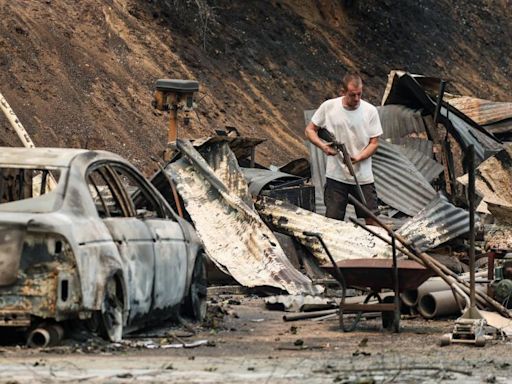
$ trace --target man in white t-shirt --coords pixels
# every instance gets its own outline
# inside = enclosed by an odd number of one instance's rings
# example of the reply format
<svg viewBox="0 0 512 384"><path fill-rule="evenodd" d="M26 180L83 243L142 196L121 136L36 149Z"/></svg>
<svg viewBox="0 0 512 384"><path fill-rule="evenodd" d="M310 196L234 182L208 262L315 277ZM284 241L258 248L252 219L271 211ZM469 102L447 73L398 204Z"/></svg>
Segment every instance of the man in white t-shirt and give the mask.
<svg viewBox="0 0 512 384"><path fill-rule="evenodd" d="M375 153L378 147L378 137L383 133L377 110L374 106L361 99L363 85L361 77L355 73L349 73L342 80L342 96L325 101L317 110L305 130L306 137L327 155L326 180L324 199L326 207L326 217L342 220L344 219L349 193L359 199L354 178L352 177L337 150L319 138L318 129L324 128L334 135L337 142L344 143L351 157L355 174L360 185L368 207L373 213L378 213L378 206L372 170L371 156ZM366 218L366 224L375 224L362 211L356 209L357 216Z"/></svg>

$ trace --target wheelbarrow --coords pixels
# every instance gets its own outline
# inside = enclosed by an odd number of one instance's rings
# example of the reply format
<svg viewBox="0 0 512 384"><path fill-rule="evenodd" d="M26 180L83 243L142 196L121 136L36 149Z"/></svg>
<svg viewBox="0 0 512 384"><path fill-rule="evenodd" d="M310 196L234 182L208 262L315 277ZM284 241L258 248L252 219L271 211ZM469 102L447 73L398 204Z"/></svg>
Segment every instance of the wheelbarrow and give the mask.
<svg viewBox="0 0 512 384"><path fill-rule="evenodd" d="M403 259L397 260L395 247L393 247L393 259L352 259L335 262L320 234L312 232L304 232L305 235L315 237L319 240L331 261L331 265L320 266L324 271L332 275L342 287L342 296L339 314L340 326L343 331L353 331L364 313L373 312L381 312L383 328L399 333L400 313L400 301L399 296L403 291L416 288L434 274L431 270L412 260ZM363 303L357 304L351 304L345 303L345 295L347 287L369 291ZM345 325L344 317L345 313L356 313L357 315L350 326ZM393 291L393 296L382 297L382 292L385 288ZM378 303L370 303L371 299L376 299Z"/></svg>

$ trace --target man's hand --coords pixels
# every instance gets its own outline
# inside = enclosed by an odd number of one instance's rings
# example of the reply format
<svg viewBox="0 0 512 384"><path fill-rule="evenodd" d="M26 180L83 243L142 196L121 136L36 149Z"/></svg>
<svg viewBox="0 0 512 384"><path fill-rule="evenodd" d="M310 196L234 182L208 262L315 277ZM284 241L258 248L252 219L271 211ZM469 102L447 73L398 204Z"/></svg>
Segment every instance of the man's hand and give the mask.
<svg viewBox="0 0 512 384"><path fill-rule="evenodd" d="M325 143L325 145L322 145L321 150L328 156L333 156L337 155L338 152L330 145L333 143Z"/></svg>
<svg viewBox="0 0 512 384"><path fill-rule="evenodd" d="M358 154L353 156L351 156L352 163L355 164L364 160L370 157L377 151L378 145L378 137L372 137L374 138L370 138L369 144Z"/></svg>

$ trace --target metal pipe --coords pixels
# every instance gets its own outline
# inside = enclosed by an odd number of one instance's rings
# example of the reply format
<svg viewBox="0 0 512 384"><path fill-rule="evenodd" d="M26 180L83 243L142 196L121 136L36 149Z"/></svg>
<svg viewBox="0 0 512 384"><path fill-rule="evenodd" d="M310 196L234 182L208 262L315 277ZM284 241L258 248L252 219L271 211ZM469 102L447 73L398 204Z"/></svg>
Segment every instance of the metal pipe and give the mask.
<svg viewBox="0 0 512 384"><path fill-rule="evenodd" d="M448 284L451 286L455 283L459 283L461 288L465 293L469 294L469 284L461 279L453 272L426 253L419 251L399 234L394 232L385 225L366 207L351 195L349 195L349 201L362 210L380 226L386 230L389 234L393 233L398 241L408 250L406 251L400 249L401 252L405 254L410 258L431 269ZM499 313L507 318L511 318L512 316L511 312L499 303L482 292L476 292L478 302L483 306L488 305L493 308ZM376 233L357 221L352 221L371 233L375 234ZM377 236L381 239L391 245L390 241L381 236Z"/></svg>
<svg viewBox="0 0 512 384"><path fill-rule="evenodd" d="M470 280L470 310L476 310L475 289L475 156L474 145L470 145L468 148L467 158L468 162L468 171L469 175L468 186L469 212L469 231L470 235L469 258Z"/></svg>
<svg viewBox="0 0 512 384"><path fill-rule="evenodd" d="M332 314L337 314L339 311L339 309L331 309L327 310L310 312L307 312L295 314L288 314L283 316L283 320L286 321L295 321L299 320L315 318L324 316Z"/></svg>
<svg viewBox="0 0 512 384"><path fill-rule="evenodd" d="M0 108L3 112L9 122L19 138L25 147L30 148L36 148L28 133L8 103L4 96L0 92Z"/></svg>
<svg viewBox="0 0 512 384"><path fill-rule="evenodd" d="M402 293L401 297L404 304L411 307L414 307L419 304L421 297L429 293L443 291L451 289L449 285L441 278L436 276L437 277L432 277L427 280L416 289L406 291ZM458 276L465 281L469 278L469 274L465 273ZM474 276L483 277L488 273L485 271L481 271Z"/></svg>
<svg viewBox="0 0 512 384"><path fill-rule="evenodd" d="M444 291L433 292L423 295L417 306L418 311L425 319L432 319L437 317L460 314L460 309L452 291L450 290L442 290Z"/></svg>
<svg viewBox="0 0 512 384"><path fill-rule="evenodd" d="M445 80L441 80L440 84L439 89L436 106L434 114L434 124L437 124L441 107L446 85L446 81Z"/></svg>
<svg viewBox="0 0 512 384"><path fill-rule="evenodd" d="M416 289L406 291L402 293L401 298L405 305L412 307L414 307L419 304L421 297L427 294L435 292L449 290L450 286L442 279L439 277L434 277L429 279L422 284Z"/></svg>
<svg viewBox="0 0 512 384"><path fill-rule="evenodd" d="M392 238L392 251L393 265L392 274L394 294L394 298L393 302L395 307L393 313L393 317L394 321L393 322L394 332L399 332L400 310L399 281L397 260L396 247L396 240L394 235Z"/></svg>
<svg viewBox="0 0 512 384"><path fill-rule="evenodd" d="M62 339L64 335L64 330L60 325L56 324L49 325L45 325L32 330L29 334L27 340L27 347L43 348L55 345L59 343Z"/></svg>

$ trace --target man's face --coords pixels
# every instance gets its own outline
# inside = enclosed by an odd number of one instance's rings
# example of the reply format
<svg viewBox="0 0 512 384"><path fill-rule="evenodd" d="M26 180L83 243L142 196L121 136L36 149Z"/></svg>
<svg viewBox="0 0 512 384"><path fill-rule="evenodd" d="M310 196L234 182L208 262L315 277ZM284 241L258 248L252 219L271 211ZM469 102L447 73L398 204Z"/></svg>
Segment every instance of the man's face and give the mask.
<svg viewBox="0 0 512 384"><path fill-rule="evenodd" d="M346 108L351 109L355 109L359 106L362 94L363 87L362 83L354 82L354 81L349 83L346 90L343 90L342 95L345 96L343 100L343 104Z"/></svg>

